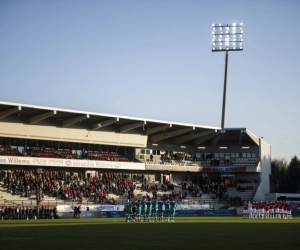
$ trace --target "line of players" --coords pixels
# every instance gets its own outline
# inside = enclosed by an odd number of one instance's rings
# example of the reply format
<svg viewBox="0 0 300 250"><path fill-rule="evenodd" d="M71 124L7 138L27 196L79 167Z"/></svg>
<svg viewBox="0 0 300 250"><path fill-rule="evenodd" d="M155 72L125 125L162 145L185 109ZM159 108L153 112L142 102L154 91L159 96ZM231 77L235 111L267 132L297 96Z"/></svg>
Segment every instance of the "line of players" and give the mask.
<svg viewBox="0 0 300 250"><path fill-rule="evenodd" d="M142 200L136 200L131 202L128 200L124 207L125 214L126 218L126 222L161 222L165 221L170 222L174 222L175 213L177 206L176 200L170 199L165 200L155 199L144 199Z"/></svg>
<svg viewBox="0 0 300 250"><path fill-rule="evenodd" d="M244 203L243 206L243 218L257 219L261 218L262 219L272 219L276 218L283 219L292 219L292 205L286 203L286 202L282 201L278 201L274 203L272 202L268 202L270 203L259 201L261 202L251 202L249 201L248 203Z"/></svg>

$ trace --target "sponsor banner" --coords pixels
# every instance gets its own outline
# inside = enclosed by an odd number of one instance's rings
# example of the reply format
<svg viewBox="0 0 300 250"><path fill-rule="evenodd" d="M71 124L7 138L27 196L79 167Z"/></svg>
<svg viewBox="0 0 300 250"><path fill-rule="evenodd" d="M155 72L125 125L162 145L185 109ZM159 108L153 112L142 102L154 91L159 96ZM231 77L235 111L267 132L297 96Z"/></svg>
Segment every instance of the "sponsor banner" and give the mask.
<svg viewBox="0 0 300 250"><path fill-rule="evenodd" d="M28 157L6 156L0 156L0 165L17 165L40 166L48 166L67 167L90 168L124 169L137 170L145 170L145 163L121 162L105 161L87 160L65 159L42 158Z"/></svg>
<svg viewBox="0 0 300 250"><path fill-rule="evenodd" d="M82 212L88 211L86 212L104 211L113 211L117 210L117 206L113 205L80 205L81 209ZM74 208L80 206L78 205L57 205L57 212L63 212L61 213L72 212L72 213L74 212ZM120 207L119 205L118 207Z"/></svg>
<svg viewBox="0 0 300 250"><path fill-rule="evenodd" d="M235 210L203 210L201 211L200 212L200 216L230 216L235 215L237 214Z"/></svg>
<svg viewBox="0 0 300 250"><path fill-rule="evenodd" d="M101 211L101 218L118 218L125 217L125 213L120 211Z"/></svg>
<svg viewBox="0 0 300 250"><path fill-rule="evenodd" d="M82 213L83 212L86 211L124 211L124 205L97 205L91 204L93 205L81 205L80 204ZM189 204L191 205L185 204L177 204L177 210L202 210L209 209L209 205L207 204ZM78 205L57 205L57 211L60 212L74 212L74 208L78 206L80 205ZM163 209L164 211L164 207L163 205Z"/></svg>
<svg viewBox="0 0 300 250"><path fill-rule="evenodd" d="M101 211L101 218L108 218L107 213L105 211Z"/></svg>
<svg viewBox="0 0 300 250"><path fill-rule="evenodd" d="M232 216L236 215L236 211L232 210L176 210L175 215L177 217L187 217L192 216L190 217L203 216ZM121 218L125 217L125 212L123 211L82 211L81 214L81 218ZM74 216L74 212L57 212L58 218L73 218Z"/></svg>
<svg viewBox="0 0 300 250"><path fill-rule="evenodd" d="M211 207L207 204L189 204L191 205L187 204L177 204L177 206L176 210L197 210L208 209ZM116 210L120 211L124 211L124 205L116 205ZM163 206L163 210L165 210L164 204Z"/></svg>
<svg viewBox="0 0 300 250"><path fill-rule="evenodd" d="M123 205L117 205L115 206L117 211L124 211L124 207L126 206Z"/></svg>
<svg viewBox="0 0 300 250"><path fill-rule="evenodd" d="M211 167L203 168L203 172L245 172L245 167L239 167L227 166L225 167Z"/></svg>
<svg viewBox="0 0 300 250"><path fill-rule="evenodd" d="M175 216L180 216L178 217L182 216L184 217L187 216L194 216L192 217L197 216L199 216L199 210L178 210L176 211L175 212Z"/></svg>
<svg viewBox="0 0 300 250"><path fill-rule="evenodd" d="M207 204L177 204L177 210L196 210L209 209L209 205Z"/></svg>
<svg viewBox="0 0 300 250"><path fill-rule="evenodd" d="M125 213L120 211L110 211L112 212L109 211L107 212L105 213L107 213L107 217L118 218L124 217L125 215Z"/></svg>
<svg viewBox="0 0 300 250"><path fill-rule="evenodd" d="M85 205L81 205L81 211L124 211L124 205L91 205L87 206ZM211 207L207 204L189 204L191 205L185 204L177 204L177 210L202 210L208 209ZM58 212L72 212L74 211L74 207L76 207L79 205L57 205L57 208ZM163 205L163 210L165 210L164 206Z"/></svg>
<svg viewBox="0 0 300 250"><path fill-rule="evenodd" d="M89 212L85 211L80 214L81 218L101 218L101 212L97 211L95 211ZM58 218L62 218L60 219L67 218L74 218L74 213L68 212L60 212L58 213L57 214Z"/></svg>
<svg viewBox="0 0 300 250"><path fill-rule="evenodd" d="M81 211L81 218L99 218L100 216L100 212L98 211L90 211L92 212L87 211L83 211L82 213Z"/></svg>
<svg viewBox="0 0 300 250"><path fill-rule="evenodd" d="M295 209L297 210L292 210L292 215L300 215L300 209Z"/></svg>

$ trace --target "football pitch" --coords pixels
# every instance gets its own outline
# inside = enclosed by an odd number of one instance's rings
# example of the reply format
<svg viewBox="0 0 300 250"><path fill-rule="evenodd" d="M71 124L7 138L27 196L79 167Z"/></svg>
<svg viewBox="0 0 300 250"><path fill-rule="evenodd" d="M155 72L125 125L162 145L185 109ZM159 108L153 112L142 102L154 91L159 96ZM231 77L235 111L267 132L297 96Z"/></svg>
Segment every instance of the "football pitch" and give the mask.
<svg viewBox="0 0 300 250"><path fill-rule="evenodd" d="M300 249L300 217L295 217L291 220L283 219L243 219L239 216L234 217L176 217L174 223L170 222L145 222L141 223L125 222L125 218L74 219L0 221L0 249L88 249L86 250L94 249L166 249L218 249L222 250L227 249L233 250L238 249L244 250L249 249L253 250L262 249L266 250L283 249Z"/></svg>

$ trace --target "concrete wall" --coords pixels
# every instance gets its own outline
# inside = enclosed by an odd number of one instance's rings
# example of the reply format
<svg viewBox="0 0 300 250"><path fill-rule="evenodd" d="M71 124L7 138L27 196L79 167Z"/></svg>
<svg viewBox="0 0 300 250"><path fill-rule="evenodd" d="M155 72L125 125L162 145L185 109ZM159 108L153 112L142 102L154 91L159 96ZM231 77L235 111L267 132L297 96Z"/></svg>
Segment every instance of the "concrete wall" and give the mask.
<svg viewBox="0 0 300 250"><path fill-rule="evenodd" d="M145 135L133 134L119 133L107 131L90 131L85 129L79 128L65 128L54 126L32 125L19 123L5 122L0 122L0 136L4 137L21 138L48 140L59 141L75 142L80 143L88 143L110 145L114 145L136 147L145 147L147 143L147 136Z"/></svg>
<svg viewBox="0 0 300 250"><path fill-rule="evenodd" d="M200 172L202 169L202 167L194 166L182 166L176 165L170 166L172 165L154 164L146 164L146 170L157 171L163 171L167 170L168 171L185 172Z"/></svg>
<svg viewBox="0 0 300 250"><path fill-rule="evenodd" d="M258 171L260 171L260 184L255 195L254 200L257 201L263 200L263 202L265 198L265 194L270 192L270 179L269 179L271 172L271 149L270 145L260 138L259 140L260 144L260 162L258 165Z"/></svg>

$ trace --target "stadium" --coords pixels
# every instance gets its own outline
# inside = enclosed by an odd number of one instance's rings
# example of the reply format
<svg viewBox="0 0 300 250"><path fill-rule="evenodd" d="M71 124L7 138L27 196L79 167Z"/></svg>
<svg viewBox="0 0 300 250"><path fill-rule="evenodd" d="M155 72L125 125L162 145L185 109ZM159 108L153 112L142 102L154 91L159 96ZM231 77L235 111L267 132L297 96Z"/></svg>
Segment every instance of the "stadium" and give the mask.
<svg viewBox="0 0 300 250"><path fill-rule="evenodd" d="M224 203L230 205L229 199L238 197L241 202L251 200L265 200L265 194L269 192L270 159L271 151L270 146L262 138L258 137L246 128L224 128L151 120L96 113L1 102L0 109L1 180L8 171L24 170L26 175L30 170L43 171L63 171L84 179L98 176L107 172L117 174L125 174L130 176L130 182L140 180L150 187L156 184L158 188L158 195L162 194L161 185L165 185L166 191L171 190L183 194L183 184L186 191L185 197L181 197L181 201L190 204L213 204L214 207ZM10 197L2 194L1 205L24 204L28 198L22 196L22 190L16 186L16 194ZM117 204L123 204L127 199L127 191L125 195L117 195L111 194ZM53 200L45 192L41 201L57 205L58 199ZM140 186L137 182L135 193L143 197L146 193L139 190ZM30 197L36 197L37 188L32 186L30 190ZM71 201L78 201L77 197L71 200L66 197L62 197L64 202ZM91 201L90 197L82 197L83 202ZM224 193L229 194L225 198ZM171 183L173 188L168 187Z"/></svg>
<svg viewBox="0 0 300 250"><path fill-rule="evenodd" d="M241 209L244 202L251 200L264 200L265 194L269 192L269 180L271 160L271 150L269 145L246 128L224 128L151 120L96 113L11 103L0 102L0 156L1 174L0 199L1 215L0 228L1 232L0 241L3 247L22 247L22 249L51 249L56 248L89 249L150 248L163 249L166 244L174 249L198 249L200 245L205 249L221 248L226 249L248 249L266 244L274 249L297 249L299 242L296 235L299 230L299 219L287 220L242 220ZM146 223L128 223L124 209L128 200L141 200L145 197L163 199L169 197L177 202L175 224L150 221ZM285 227L289 232L279 244L274 238L279 239L283 235L279 227ZM258 227L266 233L260 235L252 236ZM80 221L76 215L78 207L81 209ZM216 236L223 238L216 242Z"/></svg>

